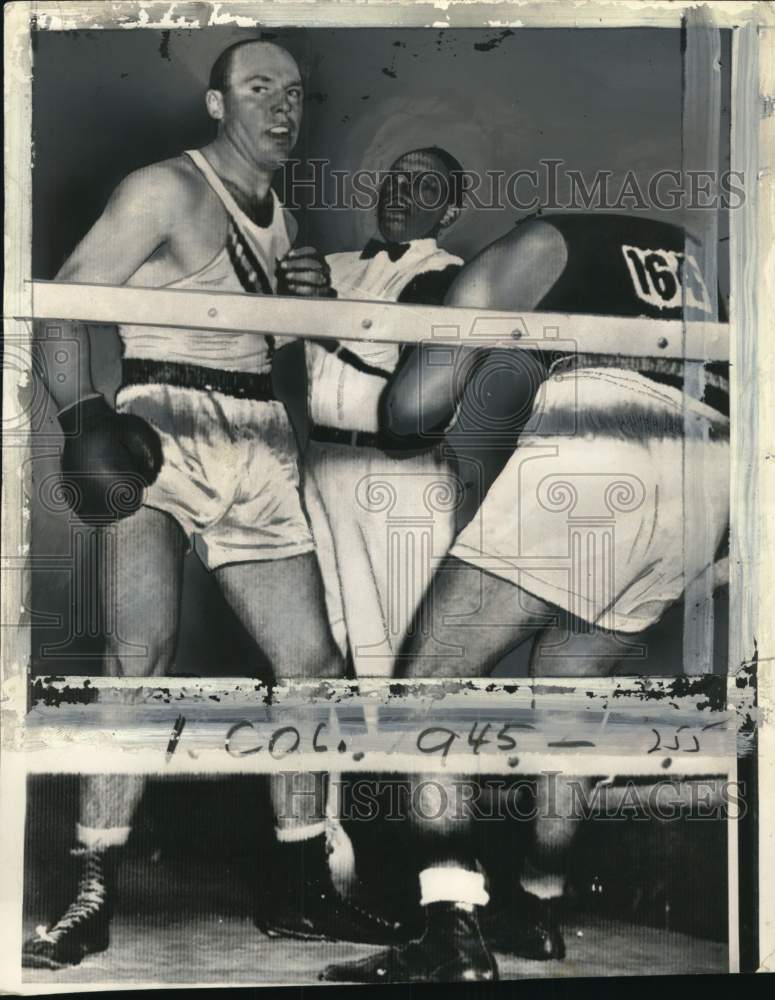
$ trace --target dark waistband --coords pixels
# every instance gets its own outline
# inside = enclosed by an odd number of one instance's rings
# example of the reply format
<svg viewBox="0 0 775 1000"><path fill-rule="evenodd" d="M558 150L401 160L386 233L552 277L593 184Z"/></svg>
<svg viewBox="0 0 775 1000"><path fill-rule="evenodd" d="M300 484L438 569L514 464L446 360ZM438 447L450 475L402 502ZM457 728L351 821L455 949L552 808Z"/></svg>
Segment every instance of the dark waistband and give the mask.
<svg viewBox="0 0 775 1000"><path fill-rule="evenodd" d="M584 354L580 353L559 359L552 364L552 371L563 371L582 370L586 368L614 367L635 371L642 376L656 383L668 385L683 393L685 384L683 376L684 362L676 359L621 357ZM727 366L717 363L705 364L703 402L724 417L729 417L729 384Z"/></svg>
<svg viewBox="0 0 775 1000"><path fill-rule="evenodd" d="M380 437L376 432L354 431L316 425L312 425L309 432L309 436L311 440L322 443L345 445L353 447L365 447L380 448Z"/></svg>
<svg viewBox="0 0 775 1000"><path fill-rule="evenodd" d="M205 391L212 391L236 398L258 401L270 401L276 399L270 373L257 373L230 371L185 363L136 358L125 358L122 362L122 386L156 384Z"/></svg>
<svg viewBox="0 0 775 1000"><path fill-rule="evenodd" d="M728 390L719 385L708 382L704 387L702 401L722 416L729 417L729 395ZM655 382L672 386L680 391L684 390L684 380L682 376L665 373L645 371L639 373Z"/></svg>

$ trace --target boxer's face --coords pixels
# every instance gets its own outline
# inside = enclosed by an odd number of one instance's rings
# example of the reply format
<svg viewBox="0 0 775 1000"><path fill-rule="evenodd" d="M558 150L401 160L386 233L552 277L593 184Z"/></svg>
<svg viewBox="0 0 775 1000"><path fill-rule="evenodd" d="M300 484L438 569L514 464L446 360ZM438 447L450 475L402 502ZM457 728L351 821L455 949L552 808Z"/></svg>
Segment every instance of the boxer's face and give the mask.
<svg viewBox="0 0 775 1000"><path fill-rule="evenodd" d="M302 112L303 89L299 68L288 52L278 46L268 43L257 42L240 48L233 55L229 75L229 85L223 95L223 128L243 155L259 167L274 170L288 157L297 140Z"/></svg>
<svg viewBox="0 0 775 1000"><path fill-rule="evenodd" d="M425 237L435 232L448 210L451 182L448 172L442 162L431 154L420 152L412 152L402 156L391 166L390 171L380 190L378 205L378 226L383 237L390 242L406 242Z"/></svg>

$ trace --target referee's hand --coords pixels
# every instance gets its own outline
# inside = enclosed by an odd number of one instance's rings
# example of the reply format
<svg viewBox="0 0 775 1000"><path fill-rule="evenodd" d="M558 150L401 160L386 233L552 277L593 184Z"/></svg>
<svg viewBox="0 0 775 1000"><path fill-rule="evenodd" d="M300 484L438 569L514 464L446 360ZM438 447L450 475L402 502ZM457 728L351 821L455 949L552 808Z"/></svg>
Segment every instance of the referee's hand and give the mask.
<svg viewBox="0 0 775 1000"><path fill-rule="evenodd" d="M293 248L278 264L278 294L318 297L331 297L336 294L331 287L331 278L330 269L322 254L313 247Z"/></svg>

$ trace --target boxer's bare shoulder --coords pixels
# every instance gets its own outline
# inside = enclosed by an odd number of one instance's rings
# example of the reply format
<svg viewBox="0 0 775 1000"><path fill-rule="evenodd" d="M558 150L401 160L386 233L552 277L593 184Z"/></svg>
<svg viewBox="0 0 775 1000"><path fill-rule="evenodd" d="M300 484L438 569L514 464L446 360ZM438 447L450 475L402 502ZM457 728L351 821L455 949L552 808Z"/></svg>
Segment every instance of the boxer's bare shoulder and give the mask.
<svg viewBox="0 0 775 1000"><path fill-rule="evenodd" d="M194 208L196 195L193 183L185 174L183 165L176 162L178 158L140 168L126 176L115 188L100 216L77 246L58 274L59 280L115 284L123 284L146 261L170 240L179 218Z"/></svg>
<svg viewBox="0 0 775 1000"><path fill-rule="evenodd" d="M556 226L552 217L533 216L520 222L511 230L482 252L481 257L492 251L496 254L512 250L527 262L539 261L543 263L550 262L555 257L564 258L566 242L561 230Z"/></svg>
<svg viewBox="0 0 775 1000"><path fill-rule="evenodd" d="M187 155L180 155L135 170L124 179L115 190L111 202L119 202L120 206L131 212L141 211L152 216L168 237L180 222L203 210L220 205L219 200L200 172Z"/></svg>
<svg viewBox="0 0 775 1000"><path fill-rule="evenodd" d="M165 283L182 274L191 273L213 256L223 242L227 221L226 213L217 196L187 156L181 155L140 168L127 175L115 188L100 217L81 241L58 274L59 280L115 284L136 280L139 273L152 284Z"/></svg>
<svg viewBox="0 0 775 1000"><path fill-rule="evenodd" d="M534 308L560 276L567 263L567 247L565 238L549 218L536 217L525 220L479 253L463 270L453 283L445 299L445 304L492 309L527 310Z"/></svg>
<svg viewBox="0 0 775 1000"><path fill-rule="evenodd" d="M141 213L167 236L174 226L176 219L188 211L195 208L209 189L186 156L179 156L139 168L126 176L115 189L105 209L115 212Z"/></svg>

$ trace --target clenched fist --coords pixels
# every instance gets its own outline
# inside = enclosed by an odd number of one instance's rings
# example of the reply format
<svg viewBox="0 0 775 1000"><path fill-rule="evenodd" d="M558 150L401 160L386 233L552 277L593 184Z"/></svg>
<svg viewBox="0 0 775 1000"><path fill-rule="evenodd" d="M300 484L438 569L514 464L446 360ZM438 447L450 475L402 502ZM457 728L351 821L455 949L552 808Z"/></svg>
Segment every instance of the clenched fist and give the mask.
<svg viewBox="0 0 775 1000"><path fill-rule="evenodd" d="M322 254L313 247L292 248L287 255L278 262L277 269L278 286L277 293L283 295L322 297L335 297L336 293L332 288L330 282L330 269Z"/></svg>

